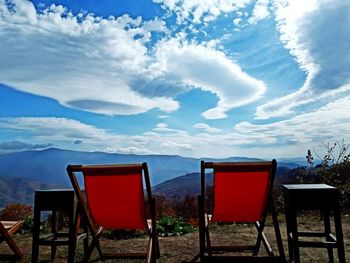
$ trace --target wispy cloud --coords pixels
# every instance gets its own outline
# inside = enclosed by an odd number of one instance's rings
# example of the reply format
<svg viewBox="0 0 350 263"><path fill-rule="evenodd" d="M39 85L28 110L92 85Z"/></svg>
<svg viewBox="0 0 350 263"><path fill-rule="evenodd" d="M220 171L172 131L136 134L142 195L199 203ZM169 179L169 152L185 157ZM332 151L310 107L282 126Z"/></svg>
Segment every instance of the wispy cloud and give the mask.
<svg viewBox="0 0 350 263"><path fill-rule="evenodd" d="M293 144L298 145L308 143L310 144L331 141L336 141L342 138L346 141L350 141L350 133L347 127L350 120L348 112L350 111L350 95L330 103L316 110L298 115L287 120L277 122L273 122L269 124L256 125L246 122L241 122L235 126L235 130L241 134L245 134L247 138L258 135L268 139L275 139L277 144Z"/></svg>
<svg viewBox="0 0 350 263"><path fill-rule="evenodd" d="M7 6L5 1L0 1L0 35L2 40L0 44L0 82L19 90L52 98L66 106L103 114L135 114L147 111L153 108L158 108L166 112L178 109L178 103L171 98L162 96L147 97L147 90L142 93L134 89L133 84L137 79L152 75L149 68L150 61L145 44L149 42L153 32L166 31L164 22L157 19L150 21L143 21L139 18L133 19L126 15L116 18L103 19L90 14L86 15L80 14L75 16L64 7L55 5L38 12L30 1L12 1L13 7Z"/></svg>
<svg viewBox="0 0 350 263"><path fill-rule="evenodd" d="M205 123L198 123L196 124L192 127L199 129L201 129L207 132L212 133L216 133L221 131L223 130L213 127L212 127Z"/></svg>
<svg viewBox="0 0 350 263"><path fill-rule="evenodd" d="M18 117L16 118L0 118L0 128L4 129L11 130L18 132L28 132L35 136L39 136L42 138L47 138L47 140L64 140L77 141L74 139L104 138L108 135L105 130L94 127L95 126L88 125L76 120L64 118L48 117Z"/></svg>
<svg viewBox="0 0 350 263"><path fill-rule="evenodd" d="M3 141L5 142L0 142L0 152L11 152L15 151L32 150L45 149L53 146L54 145L50 143L46 144L29 144L22 141Z"/></svg>
<svg viewBox="0 0 350 263"><path fill-rule="evenodd" d="M116 18L112 17L105 19L89 14L74 14L62 6L54 5L38 12L30 1L22 0L18 1L0 1L0 35L2 40L0 44L0 82L18 90L52 98L65 106L91 112L110 115L126 115L142 113L157 108L165 112L176 111L180 106L175 96L194 88L209 91L217 96L218 100L217 106L203 113L204 117L210 119L224 118L230 109L256 101L266 90L264 83L248 75L223 52L215 49L215 45L206 45L186 40L186 36L180 35L172 36L164 21L157 18L146 22L139 17L134 19L126 15ZM195 9L199 17L210 11L210 16L216 16L218 12L229 12L251 1L232 2L220 1L204 1L202 5L185 1L183 6L190 5L189 10ZM154 35L158 35L158 42L151 42ZM173 6L169 1L162 3L166 6Z"/></svg>
<svg viewBox="0 0 350 263"><path fill-rule="evenodd" d="M251 17L249 17L248 22L251 24L255 24L261 20L268 18L270 15L269 4L270 6L270 0L258 0L255 4L253 9Z"/></svg>
<svg viewBox="0 0 350 263"><path fill-rule="evenodd" d="M199 1L189 0L153 0L153 2L161 4L163 8L168 10L176 14L177 18L177 23L181 24L187 22L185 21L190 21L194 23L199 23L211 21L217 18L219 15L232 12L243 8L253 1L251 0L203 0Z"/></svg>
<svg viewBox="0 0 350 263"><path fill-rule="evenodd" d="M25 143L29 145L56 145L63 148L93 151L100 151L141 154L176 154L186 156L206 157L253 156L257 157L298 156L305 154L306 149L311 148L315 145L324 142L333 142L342 138L346 141L350 141L350 133L348 128L350 107L350 96L329 103L317 110L299 115L286 120L264 124L253 124L245 121L238 124L228 131L220 132L209 132L208 129L216 129L204 123L198 123L193 126L205 130L207 133L197 133L193 134L175 129L165 123L159 123L151 130L140 135L134 136L119 134L74 120L61 118L0 118L0 128L4 130L15 129L17 136L16 141L21 141L22 132L30 132L30 136L26 136ZM78 146L73 143L77 141L83 141ZM38 142L46 142L45 144Z"/></svg>
<svg viewBox="0 0 350 263"><path fill-rule="evenodd" d="M203 116L208 119L218 119L227 117L226 112L233 108L245 105L253 102L259 99L266 91L266 87L264 83L246 74L241 68L226 57L224 53L209 47L195 44L191 44L184 40L180 37L174 38L167 41L159 42L157 50L157 58L159 65L165 72L165 76L173 81L177 82L189 88L198 88L215 94L219 100L217 106L203 113Z"/></svg>
<svg viewBox="0 0 350 263"><path fill-rule="evenodd" d="M264 105L258 107L256 114L257 118L262 119L284 115L292 112L298 106L303 105L320 100L329 95L334 96L338 95L345 96L341 93L348 91L347 87L350 82L350 75L349 71L350 63L350 56L348 51L350 48L350 32L347 27L350 23L350 1L335 0L331 2L324 0L320 1L316 0L304 1L287 1L277 0L273 2L276 10L276 19L281 36L281 40L285 46L295 58L299 64L301 69L306 71L307 78L304 84L299 90L284 97L274 99Z"/></svg>

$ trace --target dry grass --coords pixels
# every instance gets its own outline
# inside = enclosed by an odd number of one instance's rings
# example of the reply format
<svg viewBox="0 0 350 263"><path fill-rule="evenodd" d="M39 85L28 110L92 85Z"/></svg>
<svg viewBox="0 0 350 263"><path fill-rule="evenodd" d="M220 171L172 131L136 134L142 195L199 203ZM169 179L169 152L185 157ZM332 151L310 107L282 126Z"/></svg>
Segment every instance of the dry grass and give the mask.
<svg viewBox="0 0 350 263"><path fill-rule="evenodd" d="M176 237L169 237L159 238L161 252L160 263L190 261L198 252L198 232L195 233ZM243 242L252 238L255 233L254 226L234 225L226 225L218 226L214 225L212 228L213 233L212 238L213 242L223 244L232 241ZM134 251L145 246L147 242L147 238L136 238L132 239L115 241L116 240L103 239L102 244L103 248L108 251L114 251L119 247L125 247L130 250ZM327 262L327 254L325 249L301 248L301 252L302 262ZM14 235L19 247L24 251L24 258L21 262L31 262L31 235ZM300 221L300 227L309 230L322 229L323 226L318 217L309 215L308 217L302 217ZM350 261L350 216L343 216L343 230L347 261ZM55 262L66 262L67 249L64 246L58 249ZM48 247L41 247L39 258L40 262L47 262L50 258L50 251ZM285 247L286 256L288 254L286 240L285 224L282 222L280 226ZM265 231L270 241L273 241L272 225L268 224ZM82 259L82 245L80 244L78 248L77 259L78 261ZM136 263L144 261L136 260L131 261L129 260L120 261L114 260L108 260L104 262L132 262ZM92 258L95 262L99 262L97 253L94 253ZM5 251L3 243L0 248L0 251ZM276 244L271 242L273 247L276 248ZM336 251L334 256L337 256Z"/></svg>

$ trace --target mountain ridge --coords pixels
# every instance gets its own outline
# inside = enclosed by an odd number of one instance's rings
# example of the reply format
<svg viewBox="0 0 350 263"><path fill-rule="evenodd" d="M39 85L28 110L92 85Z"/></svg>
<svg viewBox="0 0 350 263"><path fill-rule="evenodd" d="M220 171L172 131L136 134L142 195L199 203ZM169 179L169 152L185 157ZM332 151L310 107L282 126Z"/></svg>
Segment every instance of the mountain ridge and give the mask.
<svg viewBox="0 0 350 263"><path fill-rule="evenodd" d="M9 201L30 202L30 193L36 190L61 187L69 188L72 187L65 169L68 164L97 164L120 163L136 163L147 162L151 177L152 186L156 188L160 184L172 179L200 171L200 160L204 159L207 161L258 161L263 159L244 157L231 157L219 159L211 158L198 158L184 157L177 155L158 155L154 154L150 155L123 154L99 152L90 152L66 150L55 148L38 151L32 150L20 152L4 153L0 154L0 191L3 193L0 199L0 206ZM302 165L296 163L288 162L278 164L281 166L285 165L292 168ZM19 193L19 188L28 194L24 196Z"/></svg>

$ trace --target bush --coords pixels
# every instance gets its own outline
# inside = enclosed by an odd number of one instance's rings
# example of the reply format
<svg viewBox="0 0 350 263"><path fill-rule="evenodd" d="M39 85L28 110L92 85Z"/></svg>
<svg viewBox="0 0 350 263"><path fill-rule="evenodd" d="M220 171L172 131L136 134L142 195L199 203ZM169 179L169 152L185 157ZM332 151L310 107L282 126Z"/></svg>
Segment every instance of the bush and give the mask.
<svg viewBox="0 0 350 263"><path fill-rule="evenodd" d="M196 218L198 218L198 212L197 199L195 196L187 195L180 199L176 199L172 200L171 205L177 217L184 219L187 222L191 222Z"/></svg>
<svg viewBox="0 0 350 263"><path fill-rule="evenodd" d="M27 218L32 216L32 207L28 205L24 204L8 204L0 213L0 219L6 221L11 221L24 220Z"/></svg>
<svg viewBox="0 0 350 263"><path fill-rule="evenodd" d="M184 222L182 218L178 218L169 216L162 216L158 222L157 220L157 226L158 234L163 237L174 236L184 235L185 234L194 232L194 228L191 224Z"/></svg>
<svg viewBox="0 0 350 263"><path fill-rule="evenodd" d="M27 234L32 232L33 224L33 217L31 216L27 216L29 217L25 218L21 229L20 232L22 234Z"/></svg>

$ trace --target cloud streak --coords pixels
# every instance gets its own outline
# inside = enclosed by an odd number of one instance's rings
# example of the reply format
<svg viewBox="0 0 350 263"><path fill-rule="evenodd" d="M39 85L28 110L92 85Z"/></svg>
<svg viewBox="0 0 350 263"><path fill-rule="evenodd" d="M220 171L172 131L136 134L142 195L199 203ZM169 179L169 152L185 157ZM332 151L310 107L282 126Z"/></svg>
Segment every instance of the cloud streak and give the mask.
<svg viewBox="0 0 350 263"><path fill-rule="evenodd" d="M224 53L205 46L194 44L190 44L179 37L163 42L159 43L157 50L157 59L161 68L165 70L167 78L182 84L188 87L193 87L208 91L216 95L219 100L216 107L208 110L201 115L208 119L219 119L228 117L226 112L234 108L242 106L253 102L257 100L263 95L266 90L265 84L243 72L241 68L226 57Z"/></svg>
<svg viewBox="0 0 350 263"><path fill-rule="evenodd" d="M22 141L5 141L0 143L0 151L3 152L24 151L22 150L39 150L48 148L53 146L54 145L50 143L46 144L29 144Z"/></svg>
<svg viewBox="0 0 350 263"><path fill-rule="evenodd" d="M174 37L169 32L165 22L158 18L145 22L140 17L133 19L127 15L105 19L89 14L73 14L63 6L53 5L38 12L30 1L22 0L11 1L12 7L4 1L0 1L0 36L3 41L0 42L0 83L22 91L54 99L64 106L100 114L113 115L129 115L143 113L155 108L168 113L178 110L180 106L176 98L177 94L196 88L213 93L218 99L218 106L203 113L204 117L209 119L226 118L228 110L256 101L266 90L264 83L248 75L222 52L205 45L188 41L180 34ZM219 1L213 5L222 10L227 10L223 2ZM159 41L153 42L152 36L159 36ZM231 3L227 7L230 11L235 4Z"/></svg>
<svg viewBox="0 0 350 263"><path fill-rule="evenodd" d="M135 114L144 112L154 108L158 108L167 112L178 109L178 103L171 98L159 96L149 97L138 92L133 87L131 81L139 76L146 76L150 74L148 67L151 62L145 46L153 32L165 31L164 22L157 20L143 22L140 18L132 19L126 15L116 18L103 19L89 14L85 16L81 14L75 16L63 7L53 5L38 13L30 1L13 1L14 6L11 10L4 1L0 1L0 37L4 40L0 44L0 82L19 90L55 99L63 105L92 112L111 115L118 114Z"/></svg>
<svg viewBox="0 0 350 263"><path fill-rule="evenodd" d="M333 96L345 96L342 93L349 91L350 77L349 71L350 65L350 56L348 51L350 48L350 32L347 27L350 23L350 2L341 0L329 1L325 0L319 1L315 0L309 1L289 1L275 0L274 5L276 12L276 20L281 40L284 45L296 59L301 69L307 72L307 78L303 86L297 91L280 98L274 99L263 105L257 108L256 115L258 119L265 119L279 116L283 116L292 112L298 106L321 100L327 95Z"/></svg>
<svg viewBox="0 0 350 263"><path fill-rule="evenodd" d="M342 139L350 142L350 133L348 128L350 107L350 95L327 104L319 109L293 117L287 120L262 124L253 124L246 121L238 123L232 129L221 131L204 123L198 123L193 126L200 130L193 134L173 128L165 123L158 123L150 130L140 135L134 136L119 134L71 119L50 117L44 118L0 118L0 128L4 131L15 130L14 141L24 141L22 133L30 133L25 138L25 143L29 145L55 145L59 147L74 150L100 151L124 153L145 154L175 154L196 157L207 157L252 156L266 158L279 156L283 157L304 155L306 150L324 142L332 142ZM78 140L81 144L75 145Z"/></svg>
<svg viewBox="0 0 350 263"><path fill-rule="evenodd" d="M181 24L187 21L190 21L197 24L197 23L208 22L216 19L219 15L236 11L245 7L253 1L251 0L203 0L199 1L187 0L153 0L153 2L158 3L165 9L176 14L178 24Z"/></svg>

